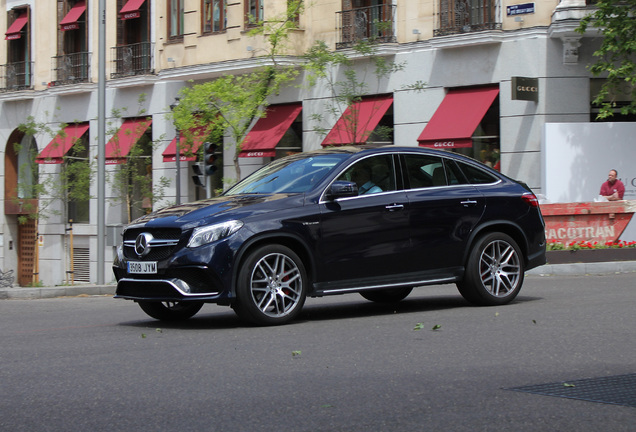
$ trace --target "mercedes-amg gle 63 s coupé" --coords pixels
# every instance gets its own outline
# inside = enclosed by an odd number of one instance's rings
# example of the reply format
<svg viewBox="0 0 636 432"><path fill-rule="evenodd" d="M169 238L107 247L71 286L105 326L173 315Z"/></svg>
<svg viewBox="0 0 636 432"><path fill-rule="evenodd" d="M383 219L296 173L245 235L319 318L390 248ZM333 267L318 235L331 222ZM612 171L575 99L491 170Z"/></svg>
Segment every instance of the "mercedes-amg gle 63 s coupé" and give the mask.
<svg viewBox="0 0 636 432"><path fill-rule="evenodd" d="M283 324L299 316L306 298L355 292L374 302L396 302L405 298L415 286L455 283L464 299L479 305L503 305L515 299L523 284L525 271L545 263L545 231L537 197L523 184L471 159L453 153L429 149L391 146L379 148L341 147L301 153L271 162L235 185L218 197L163 209L136 220L125 228L113 267L117 282L116 297L135 301L149 316L162 320L187 319L197 313L205 302L231 306L244 320L260 325Z"/></svg>

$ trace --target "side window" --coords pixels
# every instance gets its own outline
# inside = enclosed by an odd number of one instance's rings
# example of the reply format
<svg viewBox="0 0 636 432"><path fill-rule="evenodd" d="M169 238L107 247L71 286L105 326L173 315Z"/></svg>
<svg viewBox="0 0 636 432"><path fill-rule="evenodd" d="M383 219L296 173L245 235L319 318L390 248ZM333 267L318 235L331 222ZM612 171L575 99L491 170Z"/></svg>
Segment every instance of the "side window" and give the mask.
<svg viewBox="0 0 636 432"><path fill-rule="evenodd" d="M454 185L469 184L467 179L455 161L447 159L445 161L446 170L450 185Z"/></svg>
<svg viewBox="0 0 636 432"><path fill-rule="evenodd" d="M412 189L441 186L445 186L448 184L442 159L435 156L412 154L404 154L403 158L407 183L407 188Z"/></svg>
<svg viewBox="0 0 636 432"><path fill-rule="evenodd" d="M487 172L472 165L466 164L458 161L458 164L470 183L473 184L485 184L497 182L498 178Z"/></svg>
<svg viewBox="0 0 636 432"><path fill-rule="evenodd" d="M339 176L338 180L351 181L356 183L358 187L358 194L363 195L395 190L395 172L392 155L382 155L367 158L355 163Z"/></svg>

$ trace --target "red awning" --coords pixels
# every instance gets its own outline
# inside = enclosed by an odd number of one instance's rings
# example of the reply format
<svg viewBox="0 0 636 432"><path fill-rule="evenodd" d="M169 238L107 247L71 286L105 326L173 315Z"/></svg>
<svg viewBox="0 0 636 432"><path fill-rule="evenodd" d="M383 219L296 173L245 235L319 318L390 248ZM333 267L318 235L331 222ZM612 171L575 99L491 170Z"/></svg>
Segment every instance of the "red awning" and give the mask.
<svg viewBox="0 0 636 432"><path fill-rule="evenodd" d="M181 156L180 161L195 161L197 158L196 154L206 137L206 128L204 127L192 128L189 133L190 137L182 135L181 133L179 142L180 146L179 152ZM176 136L162 154L164 162L176 162ZM192 140L188 143L189 138Z"/></svg>
<svg viewBox="0 0 636 432"><path fill-rule="evenodd" d="M499 92L499 87L481 87L483 88L450 89L447 94L418 139L419 145L423 147L448 148L472 147L472 135L497 96Z"/></svg>
<svg viewBox="0 0 636 432"><path fill-rule="evenodd" d="M26 12L23 12L11 25L5 34L6 35L5 40L13 40L21 38L21 32L24 27L28 21L28 16Z"/></svg>
<svg viewBox="0 0 636 432"><path fill-rule="evenodd" d="M302 110L302 104L298 103L293 104L277 105L268 106L266 116L259 119L250 131L243 142L241 151L239 157L275 157L275 148L278 143Z"/></svg>
<svg viewBox="0 0 636 432"><path fill-rule="evenodd" d="M79 29L79 25L78 22L80 18L86 10L86 5L84 0L78 0L75 4L61 21L60 24L60 30L64 31L71 30Z"/></svg>
<svg viewBox="0 0 636 432"><path fill-rule="evenodd" d="M145 0L128 0L122 8L119 13L120 15L120 19L125 20L127 19L138 18L140 17L140 12L139 10L143 4Z"/></svg>
<svg viewBox="0 0 636 432"><path fill-rule="evenodd" d="M391 105L393 101L392 95L380 95L382 96L366 97L361 101L355 103L344 112L333 128L322 142L322 146L357 144L362 144L366 142L369 136L376 127Z"/></svg>
<svg viewBox="0 0 636 432"><path fill-rule="evenodd" d="M65 127L63 131L58 134L43 150L40 154L36 156L36 163L43 164L58 164L63 163L63 158L77 141L89 130L89 123L79 123L71 125Z"/></svg>
<svg viewBox="0 0 636 432"><path fill-rule="evenodd" d="M126 158L132 148L152 123L151 118L138 118L136 119L126 119L114 136L110 139L106 146L105 152L106 164L120 164L126 162Z"/></svg>

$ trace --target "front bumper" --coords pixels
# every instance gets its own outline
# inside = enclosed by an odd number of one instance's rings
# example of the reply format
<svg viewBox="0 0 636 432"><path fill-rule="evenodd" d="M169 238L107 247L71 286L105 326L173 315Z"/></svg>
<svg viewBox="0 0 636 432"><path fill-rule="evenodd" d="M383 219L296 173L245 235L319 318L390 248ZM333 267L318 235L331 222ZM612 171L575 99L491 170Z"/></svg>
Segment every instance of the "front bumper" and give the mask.
<svg viewBox="0 0 636 432"><path fill-rule="evenodd" d="M118 281L115 298L120 298L139 301L186 301L191 300L211 302L220 302L223 297L220 292L192 293L192 287L186 282L177 278L169 279L143 279L123 278Z"/></svg>

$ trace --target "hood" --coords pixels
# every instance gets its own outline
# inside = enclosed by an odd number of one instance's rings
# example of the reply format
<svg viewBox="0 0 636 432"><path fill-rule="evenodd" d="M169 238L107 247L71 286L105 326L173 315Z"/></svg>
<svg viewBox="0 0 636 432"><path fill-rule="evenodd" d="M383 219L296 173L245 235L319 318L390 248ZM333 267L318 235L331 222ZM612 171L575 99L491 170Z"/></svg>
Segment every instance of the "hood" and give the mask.
<svg viewBox="0 0 636 432"><path fill-rule="evenodd" d="M190 228L231 219L242 219L255 214L260 214L295 206L302 206L303 196L298 194L244 194L246 195L223 196L164 208L139 218L132 222L130 226L142 225L147 227L158 226L186 225Z"/></svg>

